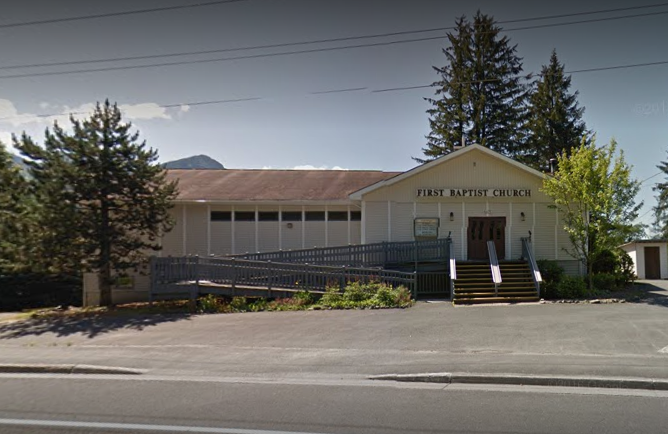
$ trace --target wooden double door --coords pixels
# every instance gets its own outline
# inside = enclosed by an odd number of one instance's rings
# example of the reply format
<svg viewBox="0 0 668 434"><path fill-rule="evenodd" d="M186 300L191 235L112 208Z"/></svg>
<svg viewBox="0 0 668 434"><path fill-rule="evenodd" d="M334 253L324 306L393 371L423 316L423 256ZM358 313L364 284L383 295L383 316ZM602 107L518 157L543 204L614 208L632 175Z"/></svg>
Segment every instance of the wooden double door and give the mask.
<svg viewBox="0 0 668 434"><path fill-rule="evenodd" d="M489 260L487 242L491 240L495 242L497 256L499 260L505 259L505 239L506 217L469 217L468 228L468 260Z"/></svg>

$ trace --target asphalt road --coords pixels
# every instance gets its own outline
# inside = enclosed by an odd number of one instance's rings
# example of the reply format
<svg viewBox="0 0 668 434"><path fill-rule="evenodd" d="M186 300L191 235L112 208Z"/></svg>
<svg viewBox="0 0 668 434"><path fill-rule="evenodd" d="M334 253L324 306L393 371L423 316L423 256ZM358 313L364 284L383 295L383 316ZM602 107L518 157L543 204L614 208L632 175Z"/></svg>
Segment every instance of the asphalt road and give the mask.
<svg viewBox="0 0 668 434"><path fill-rule="evenodd" d="M553 388L378 383L369 381L296 384L289 382L235 382L225 378L194 382L192 378L124 377L79 377L65 376L37 377L4 375L0 380L0 433L107 433L198 432L250 434L303 433L464 433L665 433L668 410L668 392L654 392Z"/></svg>

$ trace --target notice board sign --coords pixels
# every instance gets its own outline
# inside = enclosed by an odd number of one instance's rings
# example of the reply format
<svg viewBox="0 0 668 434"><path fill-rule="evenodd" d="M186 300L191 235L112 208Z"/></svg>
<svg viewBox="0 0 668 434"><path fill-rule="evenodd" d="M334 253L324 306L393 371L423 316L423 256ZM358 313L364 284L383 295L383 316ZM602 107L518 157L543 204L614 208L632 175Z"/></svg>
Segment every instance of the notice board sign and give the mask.
<svg viewBox="0 0 668 434"><path fill-rule="evenodd" d="M438 234L440 219L439 218L414 218L414 235L416 239L438 239Z"/></svg>

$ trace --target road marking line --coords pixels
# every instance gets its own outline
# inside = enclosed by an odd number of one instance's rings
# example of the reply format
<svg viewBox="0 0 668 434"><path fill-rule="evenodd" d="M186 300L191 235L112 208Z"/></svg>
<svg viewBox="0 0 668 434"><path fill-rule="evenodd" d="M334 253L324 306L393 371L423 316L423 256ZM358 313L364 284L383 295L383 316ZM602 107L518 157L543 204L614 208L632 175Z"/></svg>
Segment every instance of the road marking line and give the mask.
<svg viewBox="0 0 668 434"><path fill-rule="evenodd" d="M0 425L25 426L59 427L72 428L107 429L130 430L155 431L168 432L208 433L215 434L323 434L321 433L314 433L287 431L259 430L209 427L200 427L165 425L137 424L91 422L69 421L35 420L13 419L0 419Z"/></svg>

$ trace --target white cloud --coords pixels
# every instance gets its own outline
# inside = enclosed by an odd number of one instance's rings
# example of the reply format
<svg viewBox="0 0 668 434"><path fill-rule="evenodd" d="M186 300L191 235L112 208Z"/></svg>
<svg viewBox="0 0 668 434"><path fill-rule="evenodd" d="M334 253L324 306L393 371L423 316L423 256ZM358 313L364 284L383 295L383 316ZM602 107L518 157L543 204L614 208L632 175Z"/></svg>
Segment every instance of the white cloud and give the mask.
<svg viewBox="0 0 668 434"><path fill-rule="evenodd" d="M166 108L162 107L155 103L142 103L133 105L129 104L121 105L119 107L123 114L124 118L131 120L166 119L171 119L171 116L167 112Z"/></svg>
<svg viewBox="0 0 668 434"><path fill-rule="evenodd" d="M41 102L40 101L39 106L42 109L46 109L52 106L47 102Z"/></svg>
<svg viewBox="0 0 668 434"><path fill-rule="evenodd" d="M82 119L91 115L95 107L95 103L88 103L82 104L77 107L61 106L52 105L46 102L40 103L41 108L49 107L53 113L51 114L40 115L31 113L20 113L11 101L6 99L0 99L0 123L7 123L15 127L32 124L37 125L51 125L55 121L62 125L67 125L71 115L78 119ZM167 109L155 103L141 103L137 104L124 104L119 106L125 120L130 120L171 119Z"/></svg>
<svg viewBox="0 0 668 434"><path fill-rule="evenodd" d="M9 146L12 142L12 137L11 133L2 131L0 131L0 143L1 141L4 145Z"/></svg>
<svg viewBox="0 0 668 434"><path fill-rule="evenodd" d="M180 107L180 111L184 113L186 113L190 111L191 107L188 105L181 105Z"/></svg>

